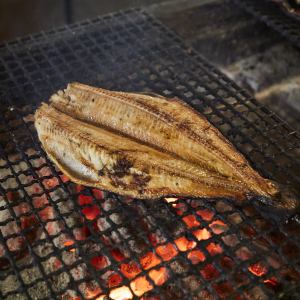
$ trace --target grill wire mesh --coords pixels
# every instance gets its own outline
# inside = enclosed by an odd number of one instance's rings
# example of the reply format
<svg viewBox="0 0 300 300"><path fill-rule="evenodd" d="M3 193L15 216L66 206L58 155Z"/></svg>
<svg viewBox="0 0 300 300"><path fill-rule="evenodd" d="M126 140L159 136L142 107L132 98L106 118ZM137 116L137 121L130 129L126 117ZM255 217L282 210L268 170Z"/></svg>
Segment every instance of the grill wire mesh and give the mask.
<svg viewBox="0 0 300 300"><path fill-rule="evenodd" d="M300 48L300 36L299 25L300 17L289 13L279 6L275 1L267 0L237 0L233 1L238 5L242 7L254 16L265 23L272 28L288 39L296 47Z"/></svg>
<svg viewBox="0 0 300 300"><path fill-rule="evenodd" d="M152 17L140 10L130 10L19 39L1 46L0 81L1 85L0 164L0 299L105 299L104 294L114 299L140 298L148 299L296 299L299 295L299 227L293 222L279 222L265 214L259 206L245 201L241 203L228 199L179 199L173 202L162 199L155 201L140 201L85 187L76 186L55 169L40 146L33 124L32 114L39 103L72 80L115 90L150 91L170 97L179 97L201 112L232 141L258 171L265 176L298 189L299 185L299 157L299 136L282 121L257 102L195 52L182 44L181 40ZM122 298L118 298L119 287L123 287ZM144 262L151 253L152 260ZM161 280L162 271L166 278Z"/></svg>

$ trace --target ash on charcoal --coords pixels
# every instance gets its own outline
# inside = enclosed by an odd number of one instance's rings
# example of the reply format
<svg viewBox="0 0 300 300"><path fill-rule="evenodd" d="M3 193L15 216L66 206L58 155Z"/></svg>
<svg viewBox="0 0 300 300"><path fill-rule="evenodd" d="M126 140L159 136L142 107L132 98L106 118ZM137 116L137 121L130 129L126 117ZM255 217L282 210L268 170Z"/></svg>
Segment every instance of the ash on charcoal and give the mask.
<svg viewBox="0 0 300 300"><path fill-rule="evenodd" d="M21 271L20 270L20 274L25 284L29 284L40 278L42 278L42 275L39 269L35 267L31 267L33 268L26 268Z"/></svg>
<svg viewBox="0 0 300 300"><path fill-rule="evenodd" d="M176 258L175 260L170 263L170 266L174 273L181 274L187 272L189 269L189 267L186 262L185 262L181 259L180 258Z"/></svg>
<svg viewBox="0 0 300 300"><path fill-rule="evenodd" d="M77 267L72 268L70 272L74 280L77 281L83 279L87 276L88 272L87 273L87 268L86 264L82 263L76 266Z"/></svg>
<svg viewBox="0 0 300 300"><path fill-rule="evenodd" d="M25 295L21 294L12 294L14 295L10 295L6 297L6 300L28 300L28 299Z"/></svg>
<svg viewBox="0 0 300 300"><path fill-rule="evenodd" d="M63 272L57 275L52 276L51 279L52 287L55 292L59 292L67 287L70 281L70 277L69 276L66 272Z"/></svg>
<svg viewBox="0 0 300 300"><path fill-rule="evenodd" d="M223 201L217 201L216 203L216 207L215 205L217 211L220 213L229 212L227 211L232 211L233 207L232 209L232 206L227 203Z"/></svg>
<svg viewBox="0 0 300 300"><path fill-rule="evenodd" d="M10 275L5 278L6 279L1 279L0 282L0 289L1 293L5 295L6 294L9 292L13 291L19 288L20 285L18 280L16 276L14 275Z"/></svg>
<svg viewBox="0 0 300 300"><path fill-rule="evenodd" d="M29 295L30 293L31 298L35 299L48 298L50 297L50 292L46 284L46 282L42 281L43 282L39 282L32 287L28 289Z"/></svg>

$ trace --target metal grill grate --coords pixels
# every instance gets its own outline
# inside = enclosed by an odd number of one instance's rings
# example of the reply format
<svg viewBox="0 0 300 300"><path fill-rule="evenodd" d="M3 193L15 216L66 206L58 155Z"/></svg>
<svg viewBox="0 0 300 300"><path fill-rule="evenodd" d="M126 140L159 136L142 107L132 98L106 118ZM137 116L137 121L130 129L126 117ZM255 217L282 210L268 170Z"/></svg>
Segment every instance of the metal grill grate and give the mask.
<svg viewBox="0 0 300 300"><path fill-rule="evenodd" d="M285 37L297 47L300 48L300 18L293 17L292 15L284 11L278 4L273 2L269 0L239 0L234 3L242 7L257 18L264 22L269 26L281 34Z"/></svg>
<svg viewBox="0 0 300 300"><path fill-rule="evenodd" d="M0 59L1 106L0 143L0 299L106 299L103 295L109 295L111 299L137 298L154 299L273 299L299 295L299 227L293 223L279 223L265 216L256 206L246 202L238 205L230 199L207 200L203 199L172 199L153 202L124 198L94 189L75 185L54 168L39 144L32 120L32 114L40 101L45 100L56 90L65 87L68 82L77 81L114 90L149 91L183 99L200 111L233 142L236 146L263 175L295 188L299 188L299 160L296 155L299 148L299 136L273 114L263 107L191 49L186 48L176 36L153 18L140 10L131 10L80 23L45 33L40 33L2 45Z"/></svg>

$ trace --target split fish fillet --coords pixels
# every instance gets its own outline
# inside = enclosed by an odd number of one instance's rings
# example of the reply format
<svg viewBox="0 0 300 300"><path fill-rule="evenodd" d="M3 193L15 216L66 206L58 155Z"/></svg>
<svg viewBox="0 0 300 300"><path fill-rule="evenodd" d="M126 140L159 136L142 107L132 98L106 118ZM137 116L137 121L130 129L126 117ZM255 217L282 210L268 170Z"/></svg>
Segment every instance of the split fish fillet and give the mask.
<svg viewBox="0 0 300 300"><path fill-rule="evenodd" d="M50 97L50 104L43 103L35 114L35 125L42 145L51 160L69 177L76 183L108 190L123 195L139 198L156 198L168 195L202 197L244 197L248 195L258 195L269 198L277 198L279 193L277 185L258 174L228 140L200 114L180 100L136 93L114 92L77 83L72 83L64 90L59 91Z"/></svg>

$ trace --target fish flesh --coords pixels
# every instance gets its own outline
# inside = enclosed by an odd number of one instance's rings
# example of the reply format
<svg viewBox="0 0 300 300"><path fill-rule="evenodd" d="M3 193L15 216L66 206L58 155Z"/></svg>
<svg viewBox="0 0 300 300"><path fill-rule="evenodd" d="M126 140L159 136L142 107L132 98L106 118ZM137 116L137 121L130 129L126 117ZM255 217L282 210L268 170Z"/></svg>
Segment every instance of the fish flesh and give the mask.
<svg viewBox="0 0 300 300"><path fill-rule="evenodd" d="M250 165L245 158L206 118L178 98L169 99L161 96L138 93L115 92L78 83L69 83L67 88L52 95L48 104L44 103L35 112L35 126L42 145L49 157L63 173L76 183L108 190L119 194L139 198L157 198L168 195L202 197L237 197L242 198L249 195L258 195L269 198L277 197L279 193L277 185L271 181L262 177Z"/></svg>

